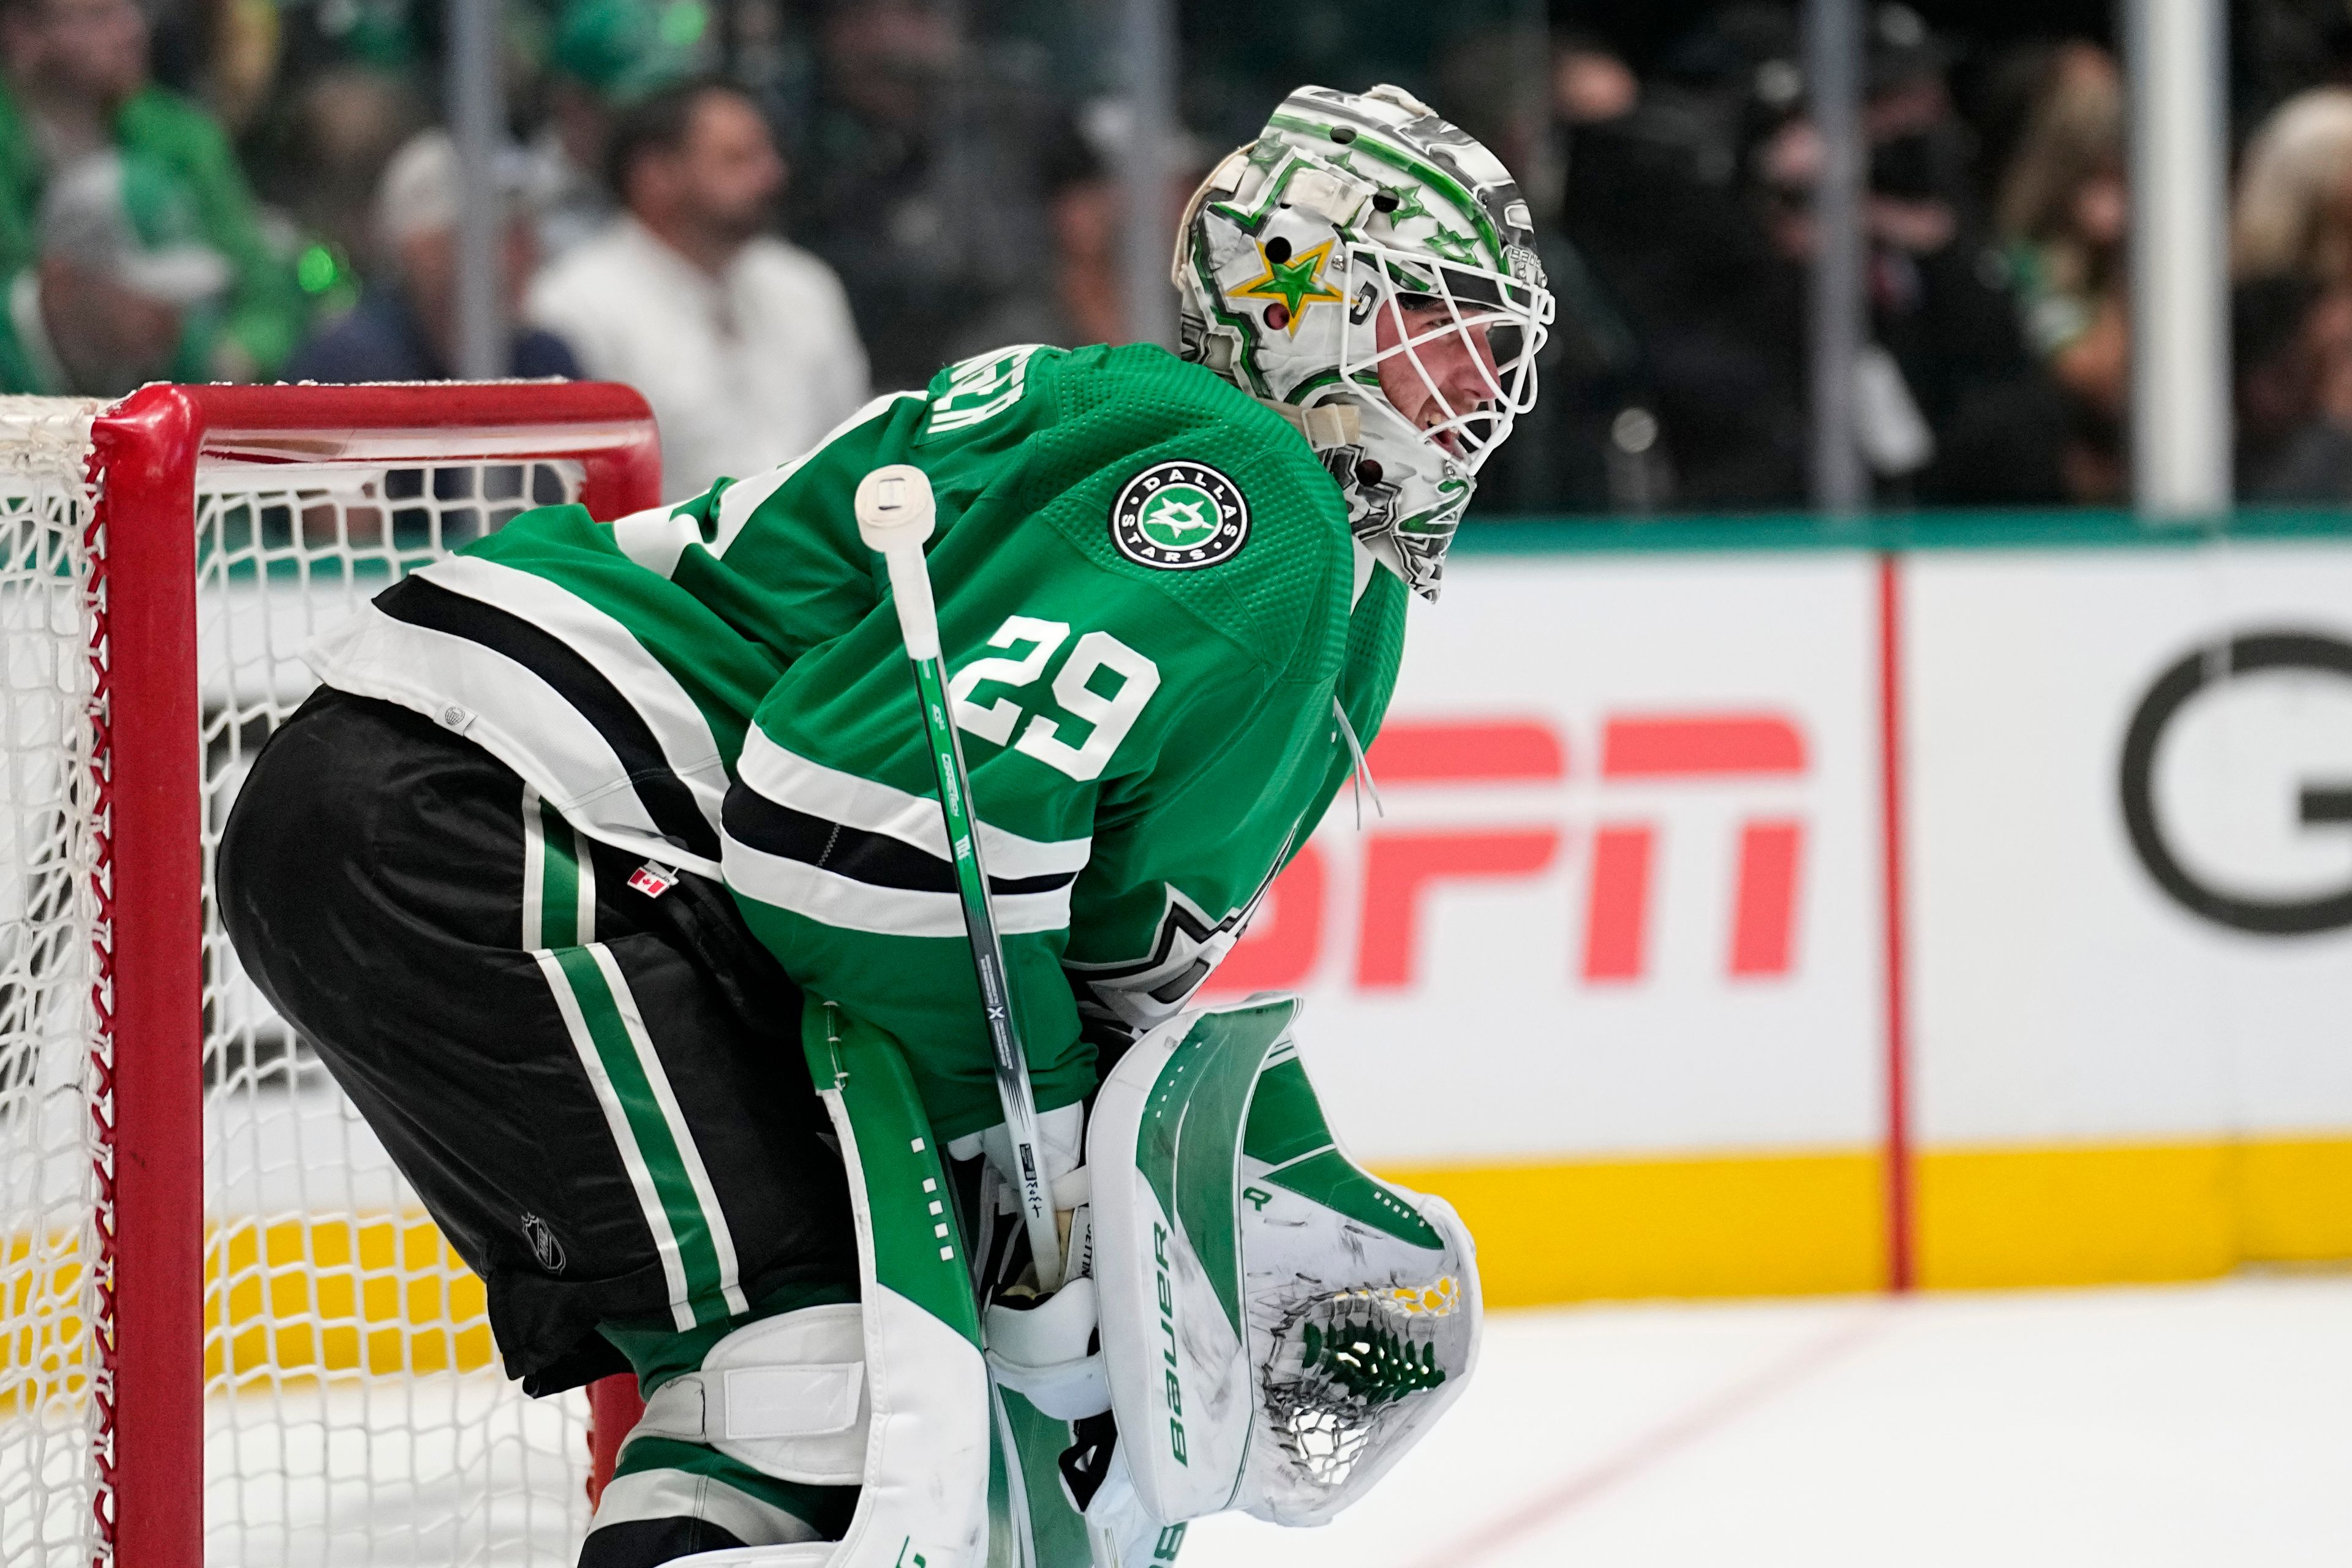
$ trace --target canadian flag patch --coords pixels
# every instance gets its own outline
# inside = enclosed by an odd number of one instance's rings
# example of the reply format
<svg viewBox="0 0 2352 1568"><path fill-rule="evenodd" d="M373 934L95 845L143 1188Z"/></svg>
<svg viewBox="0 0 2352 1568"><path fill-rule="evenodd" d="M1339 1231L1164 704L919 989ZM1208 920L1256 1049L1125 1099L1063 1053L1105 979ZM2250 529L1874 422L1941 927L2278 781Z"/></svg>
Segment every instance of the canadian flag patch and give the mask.
<svg viewBox="0 0 2352 1568"><path fill-rule="evenodd" d="M679 872L649 860L631 873L627 880L627 886L649 898L658 898L676 885Z"/></svg>

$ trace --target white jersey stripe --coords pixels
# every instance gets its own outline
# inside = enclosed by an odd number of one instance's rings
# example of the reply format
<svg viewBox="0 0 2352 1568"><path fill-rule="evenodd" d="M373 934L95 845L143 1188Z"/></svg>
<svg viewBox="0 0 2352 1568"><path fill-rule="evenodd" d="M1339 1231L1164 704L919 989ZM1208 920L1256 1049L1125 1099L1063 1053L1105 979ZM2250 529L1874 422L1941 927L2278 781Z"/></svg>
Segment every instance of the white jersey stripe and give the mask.
<svg viewBox="0 0 2352 1568"><path fill-rule="evenodd" d="M304 659L323 681L340 689L393 702L430 718L484 748L523 777L577 829L618 847L716 878L719 865L668 840L647 815L629 776L606 741L579 710L531 669L469 639L398 620L371 604L305 650ZM688 782L698 799L707 792L723 798L725 769L714 754L705 777Z"/></svg>
<svg viewBox="0 0 2352 1568"><path fill-rule="evenodd" d="M949 847L940 805L934 796L915 795L826 766L788 750L754 725L748 734L739 766L739 782L769 800L813 816L893 837L947 861ZM1052 875L1076 875L1090 859L1091 837L1050 841L1029 838L982 821L980 826L982 852L991 879L1014 881Z"/></svg>
<svg viewBox="0 0 2352 1568"><path fill-rule="evenodd" d="M581 945L596 941L596 894L593 859L586 842L575 835L572 846L575 874L576 905L575 942Z"/></svg>
<svg viewBox="0 0 2352 1568"><path fill-rule="evenodd" d="M436 563L418 574L442 587L508 611L564 643L608 679L651 729L667 764L687 786L702 816L716 831L728 780L717 741L703 715L677 679L621 622L551 580L478 556L457 555Z"/></svg>
<svg viewBox="0 0 2352 1568"><path fill-rule="evenodd" d="M700 541L699 522L690 514L681 514L677 505L664 504L617 519L611 524L616 546L633 562L666 578L672 576L687 545Z"/></svg>
<svg viewBox="0 0 2352 1568"><path fill-rule="evenodd" d="M756 509L787 483L808 461L834 441L876 417L887 413L897 403L908 398L922 399L921 391L900 391L877 396L835 426L806 452L769 470L740 479L721 494L717 510L717 525L709 553L722 559Z"/></svg>
<svg viewBox="0 0 2352 1568"><path fill-rule="evenodd" d="M729 885L740 895L839 929L888 935L962 939L965 934L961 901L956 894L878 886L751 847L730 835L723 839L724 870ZM1070 920L1070 883L1045 892L992 895L992 905L1000 931L1006 934L1045 932L1066 929ZM999 876L994 864L990 865L991 879Z"/></svg>

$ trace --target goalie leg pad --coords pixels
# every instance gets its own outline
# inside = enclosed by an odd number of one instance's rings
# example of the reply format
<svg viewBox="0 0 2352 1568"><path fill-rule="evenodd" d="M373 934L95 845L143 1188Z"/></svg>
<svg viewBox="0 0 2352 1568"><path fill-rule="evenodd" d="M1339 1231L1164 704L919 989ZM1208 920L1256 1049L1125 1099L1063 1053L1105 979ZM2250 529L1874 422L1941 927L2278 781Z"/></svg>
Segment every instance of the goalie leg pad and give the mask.
<svg viewBox="0 0 2352 1568"><path fill-rule="evenodd" d="M1458 1396L1475 1364L1481 1310L1474 1247L1465 1227L1444 1201L1377 1180L1338 1147L1291 1037L1297 998L1264 995L1237 1005L1193 1009L1149 1032L1122 1058L1098 1095L1087 1139L1101 1336L1123 1456L1138 1499L1151 1518L1172 1523L1236 1507L1286 1526L1325 1522L1368 1489Z"/></svg>
<svg viewBox="0 0 2352 1568"><path fill-rule="evenodd" d="M856 1510L841 1541L721 1551L692 1558L697 1568L981 1568L984 1561L992 1419L988 1380L968 1261L950 1208L948 1178L899 1047L888 1035L812 997L803 1017L803 1047L837 1137L855 1211L861 1291L858 1306L864 1439ZM847 1403L847 1334L830 1321L803 1332L809 1357L789 1374L805 1378L823 1412L800 1415L803 1430L740 1439L758 1446L808 1443L808 1454L828 1455L843 1433L805 1430L814 1422L836 1418ZM780 1421L780 1385L756 1390L749 1405L729 1403L728 1415Z"/></svg>

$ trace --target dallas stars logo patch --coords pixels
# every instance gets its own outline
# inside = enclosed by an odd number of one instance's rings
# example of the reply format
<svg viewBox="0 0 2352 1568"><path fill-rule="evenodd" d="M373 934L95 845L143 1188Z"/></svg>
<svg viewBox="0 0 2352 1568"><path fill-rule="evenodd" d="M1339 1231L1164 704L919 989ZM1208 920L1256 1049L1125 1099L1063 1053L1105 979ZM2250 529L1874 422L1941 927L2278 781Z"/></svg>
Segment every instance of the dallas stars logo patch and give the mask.
<svg viewBox="0 0 2352 1568"><path fill-rule="evenodd" d="M1118 494L1110 511L1110 535L1119 554L1140 565L1165 570L1192 570L1219 564L1237 554L1250 535L1248 508L1237 486L1220 471L1202 464L1180 460L1157 464L1130 479Z"/></svg>

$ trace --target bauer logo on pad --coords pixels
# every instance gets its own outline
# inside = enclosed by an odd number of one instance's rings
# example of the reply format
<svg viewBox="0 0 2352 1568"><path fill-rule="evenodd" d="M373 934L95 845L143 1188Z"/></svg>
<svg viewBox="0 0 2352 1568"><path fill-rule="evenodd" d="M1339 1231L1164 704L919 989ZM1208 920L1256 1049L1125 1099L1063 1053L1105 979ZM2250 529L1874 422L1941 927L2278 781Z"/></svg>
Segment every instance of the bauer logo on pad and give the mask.
<svg viewBox="0 0 2352 1568"><path fill-rule="evenodd" d="M1247 506L1237 486L1223 473L1206 465L1179 460L1156 464L1133 478L1120 491L1111 510L1110 532L1115 546L1123 556L1139 564L1163 570L1191 570L1216 565L1236 555L1247 540L1250 526Z"/></svg>

